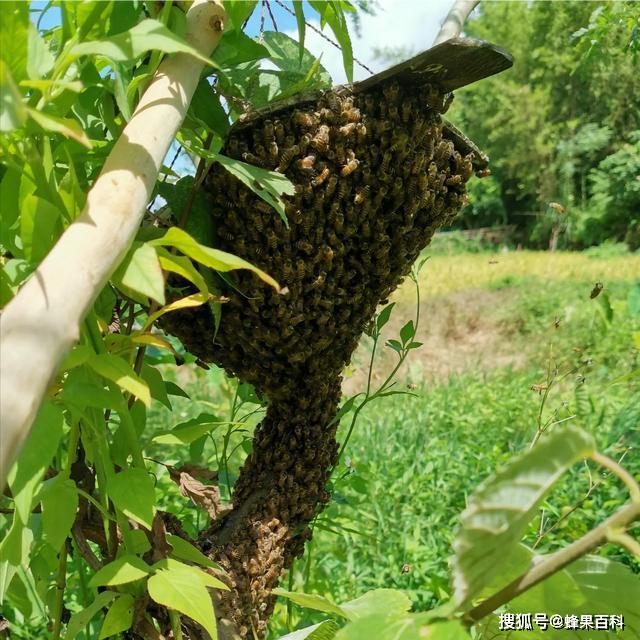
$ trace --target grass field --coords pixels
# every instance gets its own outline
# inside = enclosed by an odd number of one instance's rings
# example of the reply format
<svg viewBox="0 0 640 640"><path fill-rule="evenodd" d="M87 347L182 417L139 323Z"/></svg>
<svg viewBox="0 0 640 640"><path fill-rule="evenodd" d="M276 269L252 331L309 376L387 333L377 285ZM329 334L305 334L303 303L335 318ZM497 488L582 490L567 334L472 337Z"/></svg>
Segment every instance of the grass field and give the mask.
<svg viewBox="0 0 640 640"><path fill-rule="evenodd" d="M425 344L413 352L398 375L397 389L410 389L414 395L377 400L362 412L348 448L349 463L333 487L334 502L316 521L313 542L285 580L293 589L324 594L340 602L372 588L384 586L404 589L420 611L449 598L448 558L458 516L470 491L501 464L529 446L541 423L559 429L568 421L593 431L601 448L640 477L640 386L637 378L623 378L638 367L640 343L640 255L603 258L574 253L526 252L433 255L421 273L420 327L416 338ZM628 496L618 483L607 477L569 517L562 517L584 497L601 474L593 467L578 466L549 498L526 540L543 553L564 545L609 515ZM184 416L203 410L225 411L233 390L218 373L183 368L179 375L197 402L184 403ZM384 337L396 336L401 326L415 315L415 287L409 280L393 297L397 304ZM364 338L345 379L345 393L358 393L366 382L371 339ZM279 604L272 626L272 638L299 624L322 619L295 607L289 612ZM383 348L374 365L373 384L395 365L395 353ZM601 552L635 563L616 547L608 546ZM241 453L230 461L229 480L240 463ZM596 298L589 297L597 281L605 287ZM552 386L543 408L543 385ZM229 442L240 442L247 434L235 434ZM157 413L161 427L168 415ZM202 526L194 511L194 527ZM214 455L206 448L203 458Z"/></svg>

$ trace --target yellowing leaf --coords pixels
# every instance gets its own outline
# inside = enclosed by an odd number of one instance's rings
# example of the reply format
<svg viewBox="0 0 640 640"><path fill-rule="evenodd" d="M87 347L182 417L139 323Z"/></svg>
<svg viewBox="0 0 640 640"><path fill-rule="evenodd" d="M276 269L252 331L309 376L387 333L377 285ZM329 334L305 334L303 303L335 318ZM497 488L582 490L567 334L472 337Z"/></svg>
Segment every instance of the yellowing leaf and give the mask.
<svg viewBox="0 0 640 640"><path fill-rule="evenodd" d="M136 374L131 366L123 359L117 356L110 354L99 354L91 357L87 362L92 369L105 378L114 382L120 386L124 390L128 391L143 402L146 406L150 406L151 397L149 388L145 381Z"/></svg>
<svg viewBox="0 0 640 640"><path fill-rule="evenodd" d="M148 330L158 318L167 313L178 310L202 305L204 303L208 301L208 296L200 292L177 300L163 307L149 316L144 326L143 330Z"/></svg>

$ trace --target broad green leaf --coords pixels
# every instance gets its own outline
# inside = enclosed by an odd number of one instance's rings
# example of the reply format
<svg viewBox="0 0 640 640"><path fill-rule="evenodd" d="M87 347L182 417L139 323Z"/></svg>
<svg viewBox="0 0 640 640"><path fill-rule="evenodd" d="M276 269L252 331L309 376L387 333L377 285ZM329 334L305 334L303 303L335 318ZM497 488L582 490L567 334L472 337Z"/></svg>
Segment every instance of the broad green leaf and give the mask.
<svg viewBox="0 0 640 640"><path fill-rule="evenodd" d="M136 374L131 366L123 359L117 356L110 354L104 353L93 356L86 362L92 369L105 378L114 382L123 389L129 392L139 399L148 407L151 400L150 390L145 381Z"/></svg>
<svg viewBox="0 0 640 640"><path fill-rule="evenodd" d="M155 508L155 491L153 478L142 468L131 468L114 475L108 481L107 491L116 507L127 516L151 529Z"/></svg>
<svg viewBox="0 0 640 640"><path fill-rule="evenodd" d="M91 142L76 120L51 115L42 111L27 107L27 112L30 118L46 131L60 134L68 138L75 140L87 148L92 149Z"/></svg>
<svg viewBox="0 0 640 640"><path fill-rule="evenodd" d="M190 399L189 394L185 391L178 385L171 381L165 380L165 385L168 395L178 396Z"/></svg>
<svg viewBox="0 0 640 640"><path fill-rule="evenodd" d="M240 28L225 31L223 37L212 56L212 60L220 67L233 67L240 64L269 57L269 52L265 47L256 41L244 34Z"/></svg>
<svg viewBox="0 0 640 640"><path fill-rule="evenodd" d="M145 380L149 387L152 398L158 401L170 410L172 410L172 406L168 398L162 374L155 368L144 363L141 370L141 377Z"/></svg>
<svg viewBox="0 0 640 640"><path fill-rule="evenodd" d="M277 639L279 640L333 640L339 628L337 624L331 620L326 620L319 623L290 633Z"/></svg>
<svg viewBox="0 0 640 640"><path fill-rule="evenodd" d="M48 201L34 195L27 195L22 202L20 221L22 242L25 258L32 263L39 263L54 244L56 237L56 231L61 215L60 210Z"/></svg>
<svg viewBox="0 0 640 640"><path fill-rule="evenodd" d="M344 618L348 617L341 607L335 604L326 598L320 595L291 592L280 588L277 588L272 591L274 595L280 596L288 599L302 607L328 613L335 614Z"/></svg>
<svg viewBox="0 0 640 640"><path fill-rule="evenodd" d="M72 369L85 363L93 353L92 349L87 345L79 344L74 346L63 362L60 368L64 371Z"/></svg>
<svg viewBox="0 0 640 640"><path fill-rule="evenodd" d="M121 284L125 287L156 300L160 305L165 305L165 282L155 247L148 244L134 243L114 274L113 279L117 285Z"/></svg>
<svg viewBox="0 0 640 640"><path fill-rule="evenodd" d="M91 605L79 612L72 615L67 626L65 640L74 640L77 634L84 629L87 625L100 610L111 602L117 595L114 591L103 591L97 595Z"/></svg>
<svg viewBox="0 0 640 640"><path fill-rule="evenodd" d="M298 31L299 53L299 57L301 64L305 51L305 46L304 48L306 26L303 5L300 1L300 3L293 2L293 6L295 14Z"/></svg>
<svg viewBox="0 0 640 640"><path fill-rule="evenodd" d="M421 640L418 634L419 629L415 621L406 615L400 617L396 614L388 614L384 612L380 612L365 617L350 623L338 631L335 636L336 640L363 640L367 639L384 640ZM425 637L430 639L430 635Z"/></svg>
<svg viewBox="0 0 640 640"><path fill-rule="evenodd" d="M376 321L376 326L378 330L382 329L388 322L391 316L395 303L389 303L378 315Z"/></svg>
<svg viewBox="0 0 640 640"><path fill-rule="evenodd" d="M62 547L74 523L78 505L78 494L74 480L64 478L61 474L45 483L43 490L40 497L42 512L42 528L44 540L49 543L54 550L59 551Z"/></svg>
<svg viewBox="0 0 640 640"><path fill-rule="evenodd" d="M396 614L401 615L407 613L411 608L411 600L403 593L393 589L376 589L367 592L362 596L346 603L341 604L340 608L349 620L357 620L372 614L383 611L387 614Z"/></svg>
<svg viewBox="0 0 640 640"><path fill-rule="evenodd" d="M18 0L9 2L2 2L0 14L0 38L2 45L2 57L8 66L13 77L18 82L27 76L27 62L30 19L29 21L29 3Z"/></svg>
<svg viewBox="0 0 640 640"><path fill-rule="evenodd" d="M230 127L229 118L220 101L220 97L209 83L206 78L200 80L190 104L190 114L203 123L210 129L222 137L225 136ZM199 239L196 233L190 228L192 223L190 214L186 227L187 231ZM174 210L174 213L179 213Z"/></svg>
<svg viewBox="0 0 640 640"><path fill-rule="evenodd" d="M79 409L83 409L87 407L102 409L118 410L122 408L123 404L123 399L120 393L111 389L106 389L96 384L92 384L88 382L72 378L68 383L64 385L60 398L64 403L73 405Z"/></svg>
<svg viewBox="0 0 640 640"><path fill-rule="evenodd" d="M228 590L228 587L221 581L202 569L189 565L183 563L171 558L164 558L152 566L155 571L162 570L170 570L174 572L181 572L200 582L206 587L224 590Z"/></svg>
<svg viewBox="0 0 640 640"><path fill-rule="evenodd" d="M160 570L148 580L147 587L149 595L155 602L186 615L202 625L211 636L213 640L217 640L217 627L212 600L205 585L194 577L192 573L178 568L172 568L165 570Z"/></svg>
<svg viewBox="0 0 640 640"><path fill-rule="evenodd" d="M338 2L334 0L330 1L310 0L309 4L321 15L321 25L328 24L333 32L340 46L342 53L345 72L349 83L353 82L353 56L352 45L348 30L347 22L342 9L342 3Z"/></svg>
<svg viewBox="0 0 640 640"><path fill-rule="evenodd" d="M430 624L425 626L419 625L418 638L427 640L470 640L471 637L467 631L460 622L452 620ZM416 620L420 621L420 616L416 616Z"/></svg>
<svg viewBox="0 0 640 640"><path fill-rule="evenodd" d="M176 535L168 534L166 538L167 542L172 546L173 550L171 554L178 559L194 563L203 566L214 568L218 566L193 545Z"/></svg>
<svg viewBox="0 0 640 640"><path fill-rule="evenodd" d="M453 545L455 553L453 562L455 598L459 606L463 606L480 593L487 584L508 565L511 557L532 518L536 515L539 504L561 475L577 461L595 451L595 444L591 436L577 428L569 426L542 437L536 446L511 462L479 486L469 498L467 507L461 516L460 527Z"/></svg>
<svg viewBox="0 0 640 640"><path fill-rule="evenodd" d="M189 258L185 256L178 256L172 255L162 247L157 247L158 255L161 267L166 271L176 273L192 283L197 287L202 294L208 295L209 291L205 280L199 271L195 267Z"/></svg>
<svg viewBox="0 0 640 640"><path fill-rule="evenodd" d="M27 72L28 76L33 80L37 80L48 74L54 66L55 60L47 45L36 29L35 25L30 22L28 34L28 49Z"/></svg>
<svg viewBox="0 0 640 640"><path fill-rule="evenodd" d="M101 40L78 43L71 48L70 55L76 57L101 55L115 62L131 62L144 55L152 49L166 53L185 53L209 65L216 66L213 61L199 53L194 47L171 31L159 21L152 19L146 19L125 32L112 36L107 40Z"/></svg>
<svg viewBox="0 0 640 640"><path fill-rule="evenodd" d="M125 584L147 577L151 572L151 568L140 558L134 555L124 555L101 568L90 580L89 585L93 587L104 586L113 586Z"/></svg>
<svg viewBox="0 0 640 640"><path fill-rule="evenodd" d="M152 441L162 444L189 444L218 427L230 424L229 422L222 421L214 415L205 414L201 414L197 417L186 421L175 426L171 431L155 436Z"/></svg>
<svg viewBox="0 0 640 640"><path fill-rule="evenodd" d="M27 111L19 91L11 75L9 68L3 59L0 59L0 131L8 132L16 129L23 125L27 118Z"/></svg>
<svg viewBox="0 0 640 640"><path fill-rule="evenodd" d="M295 190L293 184L283 175L274 171L270 171L218 154L214 157L226 170L237 178L262 199L274 208L288 227L288 222L285 212L285 206L280 194L293 195Z"/></svg>
<svg viewBox="0 0 640 640"><path fill-rule="evenodd" d="M101 628L98 640L102 640L109 637L123 632L129 629L132 625L134 613L134 597L129 594L124 594L119 596L111 605L106 615Z"/></svg>
<svg viewBox="0 0 640 640"><path fill-rule="evenodd" d="M34 497L39 487L43 476L57 450L58 444L62 435L64 420L62 411L46 400L39 411L27 440L16 462L8 473L8 483L15 501L16 515L24 524L28 524L34 501Z"/></svg>
<svg viewBox="0 0 640 640"><path fill-rule="evenodd" d="M171 227L162 238L150 242L159 246L173 246L192 259L217 271L224 272L237 269L247 269L252 271L277 290L279 290L279 284L266 273L237 256L201 245L184 231L176 227Z"/></svg>
<svg viewBox="0 0 640 640"><path fill-rule="evenodd" d="M257 0L225 0L224 5L226 11L230 19L232 24L236 30L240 31L244 25L245 22L253 12L257 4Z"/></svg>
<svg viewBox="0 0 640 640"><path fill-rule="evenodd" d="M0 545L0 558L3 564L5 562L14 567L18 567L27 563L29 558L29 554L34 538L33 531L22 522L15 514L13 520L11 527L4 537ZM3 584L5 589L9 586L10 579ZM0 602L2 599L4 591L0 590Z"/></svg>
<svg viewBox="0 0 640 640"><path fill-rule="evenodd" d="M407 344L410 340L414 337L415 333L414 325L412 319L401 328L400 335L403 345Z"/></svg>

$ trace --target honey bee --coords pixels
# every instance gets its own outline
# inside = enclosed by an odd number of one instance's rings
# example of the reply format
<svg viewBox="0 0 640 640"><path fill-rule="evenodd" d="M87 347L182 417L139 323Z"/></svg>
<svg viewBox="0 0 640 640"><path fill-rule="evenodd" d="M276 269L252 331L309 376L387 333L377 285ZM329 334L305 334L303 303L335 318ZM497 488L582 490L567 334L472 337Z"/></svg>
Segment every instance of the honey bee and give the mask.
<svg viewBox="0 0 640 640"><path fill-rule="evenodd" d="M317 117L322 121L326 122L331 123L335 122L336 117L333 111L323 106L317 113Z"/></svg>
<svg viewBox="0 0 640 640"><path fill-rule="evenodd" d="M259 212L255 212L255 214L253 217L253 222L255 227L260 234L264 231L264 222Z"/></svg>
<svg viewBox="0 0 640 640"><path fill-rule="evenodd" d="M269 247L272 251L276 249L278 241L278 239L275 233L271 230L270 229L267 233L267 242Z"/></svg>
<svg viewBox="0 0 640 640"><path fill-rule="evenodd" d="M375 111L376 104L376 100L374 96L371 94L367 94L364 98L364 102L366 111L371 114Z"/></svg>
<svg viewBox="0 0 640 640"><path fill-rule="evenodd" d="M273 122L270 120L265 120L263 124L263 138L264 144L268 145L274 138L275 131Z"/></svg>
<svg viewBox="0 0 640 640"><path fill-rule="evenodd" d="M438 165L442 165L442 164L450 159L453 153L454 149L453 143L448 140L441 140L437 145L435 149L434 155L434 159Z"/></svg>
<svg viewBox="0 0 640 640"><path fill-rule="evenodd" d="M328 213L327 219L330 225L333 226L335 225L336 218L340 209L339 200L333 202L330 209Z"/></svg>
<svg viewBox="0 0 640 640"><path fill-rule="evenodd" d="M380 167L380 172L383 174L387 174L389 170L390 164L393 157L392 152L388 150L384 152L384 153Z"/></svg>
<svg viewBox="0 0 640 640"><path fill-rule="evenodd" d="M283 124L279 121L276 121L275 126L275 137L276 141L279 145L283 144L285 137L285 132Z"/></svg>
<svg viewBox="0 0 640 640"><path fill-rule="evenodd" d="M228 152L231 157L237 157L239 154L239 143L237 139L238 138L230 138L228 144Z"/></svg>
<svg viewBox="0 0 640 640"><path fill-rule="evenodd" d="M391 120L397 120L398 118L399 113L398 108L395 104L390 104L388 107L388 115Z"/></svg>
<svg viewBox="0 0 640 640"><path fill-rule="evenodd" d="M417 152L411 167L411 173L415 175L423 171L426 165L427 159L426 154L422 151Z"/></svg>
<svg viewBox="0 0 640 640"><path fill-rule="evenodd" d="M297 242L296 246L300 252L310 255L313 251L313 246L308 242L304 240L301 240Z"/></svg>
<svg viewBox="0 0 640 640"><path fill-rule="evenodd" d="M300 153L302 154L306 153L307 150L311 141L311 137L307 134L303 134L300 138L300 140L298 144L300 149Z"/></svg>
<svg viewBox="0 0 640 640"><path fill-rule="evenodd" d="M393 152L401 151L407 148L409 140L407 135L403 132L396 136L395 136L389 149Z"/></svg>
<svg viewBox="0 0 640 640"><path fill-rule="evenodd" d="M314 118L309 114L295 109L292 119L293 125L303 128L311 128L314 124Z"/></svg>
<svg viewBox="0 0 640 640"><path fill-rule="evenodd" d="M363 203L366 199L368 195L370 189L371 188L367 185L357 190L354 200L354 203L358 205Z"/></svg>
<svg viewBox="0 0 640 640"><path fill-rule="evenodd" d="M402 115L401 115L403 123L408 123L412 113L413 109L413 104L408 100L404 100L402 104L401 109Z"/></svg>
<svg viewBox="0 0 640 640"><path fill-rule="evenodd" d="M367 134L367 129L365 125L361 123L358 123L356 130L357 136L357 141L359 144L363 144L366 142Z"/></svg>
<svg viewBox="0 0 640 640"><path fill-rule="evenodd" d="M352 159L348 160L347 164L343 166L340 172L341 177L346 177L350 175L357 170L359 165L359 161L354 157Z"/></svg>
<svg viewBox="0 0 640 640"><path fill-rule="evenodd" d="M243 152L242 155L243 160L249 164L256 166L263 167L263 161L257 156L250 152Z"/></svg>
<svg viewBox="0 0 640 640"><path fill-rule="evenodd" d="M326 97L328 106L333 112L340 113L342 110L342 101L339 96L334 93L328 93Z"/></svg>
<svg viewBox="0 0 640 640"><path fill-rule="evenodd" d="M382 88L382 92L389 102L393 103L398 99L400 88L396 81L392 81L386 85Z"/></svg>
<svg viewBox="0 0 640 640"><path fill-rule="evenodd" d="M319 151L324 152L328 149L330 129L327 125L320 125L314 137L311 139L310 144L313 148Z"/></svg>
<svg viewBox="0 0 640 640"><path fill-rule="evenodd" d="M285 261L283 265L282 276L284 281L288 281L291 277L293 272L292 271L292 265L290 260L285 260Z"/></svg>
<svg viewBox="0 0 640 640"><path fill-rule="evenodd" d="M462 176L460 175L452 175L444 181L444 184L448 187L453 187L458 186L462 184Z"/></svg>
<svg viewBox="0 0 640 640"><path fill-rule="evenodd" d="M354 107L353 107L352 103L347 105L347 108L342 110L341 117L342 121L350 123L354 123L358 122L361 118L360 110Z"/></svg>
<svg viewBox="0 0 640 640"><path fill-rule="evenodd" d="M354 134L358 126L358 124L354 122L350 123L342 126L338 129L339 133L342 137L348 137Z"/></svg>
<svg viewBox="0 0 640 640"><path fill-rule="evenodd" d="M367 165L363 165L361 174L362 176L362 181L366 186L370 186L372 184L373 178L371 170L369 166Z"/></svg>
<svg viewBox="0 0 640 640"><path fill-rule="evenodd" d="M330 175L330 171L328 167L325 167L312 181L312 185L316 187L322 185L329 176Z"/></svg>
<svg viewBox="0 0 640 640"><path fill-rule="evenodd" d="M299 154L299 148L296 144L287 148L282 154L280 158L280 162L276 170L281 173L284 173L289 166L292 160L295 156Z"/></svg>
<svg viewBox="0 0 640 640"><path fill-rule="evenodd" d="M373 200L374 209L380 206L387 192L387 188L385 184L381 184L378 189L378 190Z"/></svg>
<svg viewBox="0 0 640 640"><path fill-rule="evenodd" d="M342 231L344 224L344 215L340 212L336 214L335 221L335 228L336 232L340 233Z"/></svg>
<svg viewBox="0 0 640 640"><path fill-rule="evenodd" d="M447 93L443 95L441 105L439 109L440 113L446 113L450 107L453 101L454 97L454 93Z"/></svg>
<svg viewBox="0 0 640 640"><path fill-rule="evenodd" d="M328 180L325 194L326 198L330 198L333 194L335 191L336 187L338 183L338 178L334 175L332 175Z"/></svg>
<svg viewBox="0 0 640 640"><path fill-rule="evenodd" d="M484 178L490 176L491 174L491 170L487 168L483 169L479 169L476 173L476 177L480 178Z"/></svg>
<svg viewBox="0 0 640 640"><path fill-rule="evenodd" d="M277 144L274 140L269 143L268 150L270 158L272 161L276 161L278 158L279 149Z"/></svg>
<svg viewBox="0 0 640 640"><path fill-rule="evenodd" d="M309 155L297 161L296 165L298 169L309 172L309 171L313 171L316 159L316 155Z"/></svg>

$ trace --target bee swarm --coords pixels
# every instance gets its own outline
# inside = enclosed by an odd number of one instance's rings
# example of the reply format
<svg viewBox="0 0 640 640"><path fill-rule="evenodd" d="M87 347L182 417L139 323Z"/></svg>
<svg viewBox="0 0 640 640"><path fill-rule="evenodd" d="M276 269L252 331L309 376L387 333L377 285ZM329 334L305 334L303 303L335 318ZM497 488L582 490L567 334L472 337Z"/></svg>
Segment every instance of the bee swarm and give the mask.
<svg viewBox="0 0 640 640"><path fill-rule="evenodd" d="M287 292L278 294L248 271L235 272L235 287L223 292L231 299L223 308L222 321L214 343L211 317L205 308L167 316L166 326L205 361L215 362L271 400L266 417L255 432L253 448L236 483L231 514L213 524L207 536L215 541L211 554L228 571L232 589L223 599L223 613L243 637L263 636L275 601L271 593L281 573L303 550L304 541L311 535L307 525L329 499L325 486L337 456L334 418L340 397L340 374L376 308L400 282L438 227L449 223L466 200L465 184L473 172L472 155L462 155L444 133L440 113L446 110L450 97L431 86L405 87L392 81L357 95L344 88L322 94L315 102L297 104L233 128L222 153L236 159L285 174L295 186L295 195L285 198L289 229L273 209L219 165L214 165L204 185L211 198L218 247L252 262L277 279Z"/></svg>

